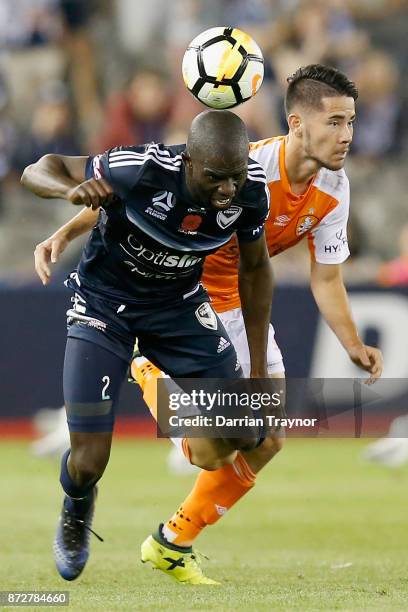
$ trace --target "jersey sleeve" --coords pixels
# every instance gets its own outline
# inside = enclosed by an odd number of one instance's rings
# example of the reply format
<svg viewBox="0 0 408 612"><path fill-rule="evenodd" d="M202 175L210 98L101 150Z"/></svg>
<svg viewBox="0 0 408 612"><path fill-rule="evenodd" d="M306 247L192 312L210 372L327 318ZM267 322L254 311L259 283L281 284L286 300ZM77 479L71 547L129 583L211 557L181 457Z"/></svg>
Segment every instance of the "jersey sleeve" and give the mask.
<svg viewBox="0 0 408 612"><path fill-rule="evenodd" d="M347 237L347 225L349 213L350 192L348 179L346 180L338 197L338 203L336 207L327 214L317 226L313 229L309 235L309 247L312 257L317 263L330 264L339 264L344 262L350 255Z"/></svg>
<svg viewBox="0 0 408 612"><path fill-rule="evenodd" d="M86 176L87 180L91 178L99 179L103 178L112 186L114 193L121 197L126 195L138 184L147 178L151 169L152 156L148 152L153 143L151 145L129 146L120 146L109 150L104 153L89 157L86 166Z"/></svg>
<svg viewBox="0 0 408 612"><path fill-rule="evenodd" d="M266 182L266 178L263 169L259 165L260 170L250 166L248 172L248 176L250 184L249 189L250 198L253 203L252 207L245 212L246 214L242 215L237 227L237 236L239 241L251 241L256 240L264 233L264 225L269 213L270 195Z"/></svg>

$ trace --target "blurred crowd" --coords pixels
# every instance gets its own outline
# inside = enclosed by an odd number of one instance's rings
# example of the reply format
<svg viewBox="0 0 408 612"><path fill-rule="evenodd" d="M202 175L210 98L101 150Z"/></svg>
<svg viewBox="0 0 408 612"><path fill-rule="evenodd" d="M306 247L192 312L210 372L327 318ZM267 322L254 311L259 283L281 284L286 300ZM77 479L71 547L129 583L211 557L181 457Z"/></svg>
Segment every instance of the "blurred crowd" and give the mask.
<svg viewBox="0 0 408 612"><path fill-rule="evenodd" d="M404 163L408 148L407 102L408 30L408 0L199 0L0 0L0 262L0 280L34 281L31 256L35 245L75 212L72 207L38 199L20 189L19 178L24 167L49 152L77 155L99 152L116 145L158 141L183 143L191 118L203 109L185 89L181 75L181 58L188 42L204 29L217 25L235 25L253 35L265 54L266 77L259 94L236 111L245 119L252 140L287 132L282 103L287 77L302 65L317 62L331 64L345 71L357 84L360 92L354 141L347 169L352 185L352 215L350 223L350 241L353 257L345 267L349 282L375 280L383 285L408 284L408 235L404 188ZM302 246L277 258L278 279L294 283L306 277L309 263ZM79 248L73 246L64 261L66 268L75 264ZM399 261L399 265L385 264L387 260Z"/></svg>

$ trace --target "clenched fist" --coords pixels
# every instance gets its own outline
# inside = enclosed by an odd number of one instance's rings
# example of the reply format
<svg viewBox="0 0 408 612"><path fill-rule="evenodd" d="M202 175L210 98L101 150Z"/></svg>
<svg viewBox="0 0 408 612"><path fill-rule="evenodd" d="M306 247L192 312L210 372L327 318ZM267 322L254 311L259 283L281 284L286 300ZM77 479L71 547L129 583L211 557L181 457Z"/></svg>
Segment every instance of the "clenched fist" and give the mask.
<svg viewBox="0 0 408 612"><path fill-rule="evenodd" d="M105 179L101 179L97 180L92 178L72 188L67 195L67 199L75 205L83 205L92 209L95 210L104 205L110 203L114 196L112 187L110 185Z"/></svg>

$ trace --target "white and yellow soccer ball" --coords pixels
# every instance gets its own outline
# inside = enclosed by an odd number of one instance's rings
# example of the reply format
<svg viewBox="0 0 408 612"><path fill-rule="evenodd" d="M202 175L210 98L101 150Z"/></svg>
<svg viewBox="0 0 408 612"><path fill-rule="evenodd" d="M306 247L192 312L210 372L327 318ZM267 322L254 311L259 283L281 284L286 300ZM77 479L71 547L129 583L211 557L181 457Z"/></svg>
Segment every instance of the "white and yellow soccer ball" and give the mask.
<svg viewBox="0 0 408 612"><path fill-rule="evenodd" d="M189 45L184 55L182 66L182 71L185 84L189 91L201 102L207 106L217 109L227 109L232 108L246 101L256 94L262 84L264 73L264 62L262 52L252 37L237 28L227 27L216 27L207 30L198 35Z"/></svg>

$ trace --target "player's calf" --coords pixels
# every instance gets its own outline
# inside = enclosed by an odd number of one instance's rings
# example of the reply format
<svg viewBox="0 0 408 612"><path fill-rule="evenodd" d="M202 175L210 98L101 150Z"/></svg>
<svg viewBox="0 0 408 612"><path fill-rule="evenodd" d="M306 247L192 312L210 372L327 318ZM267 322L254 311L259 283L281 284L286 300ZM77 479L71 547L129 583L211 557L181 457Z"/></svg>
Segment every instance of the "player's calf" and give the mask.
<svg viewBox="0 0 408 612"><path fill-rule="evenodd" d="M282 449L284 441L284 434L277 432L276 434L267 436L257 448L242 453L251 469L254 473L257 473Z"/></svg>

